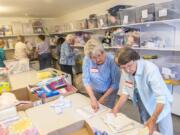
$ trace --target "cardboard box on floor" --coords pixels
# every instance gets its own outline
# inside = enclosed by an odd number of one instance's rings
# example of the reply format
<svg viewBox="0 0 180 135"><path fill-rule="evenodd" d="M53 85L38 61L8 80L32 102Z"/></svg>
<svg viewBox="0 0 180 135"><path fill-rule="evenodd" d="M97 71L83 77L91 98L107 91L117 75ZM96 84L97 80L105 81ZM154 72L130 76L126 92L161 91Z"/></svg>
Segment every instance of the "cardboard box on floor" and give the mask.
<svg viewBox="0 0 180 135"><path fill-rule="evenodd" d="M48 135L94 135L93 131L92 129L86 121L82 120L82 121L77 122L70 125L66 127L59 129L55 131L51 131L53 132L48 133Z"/></svg>

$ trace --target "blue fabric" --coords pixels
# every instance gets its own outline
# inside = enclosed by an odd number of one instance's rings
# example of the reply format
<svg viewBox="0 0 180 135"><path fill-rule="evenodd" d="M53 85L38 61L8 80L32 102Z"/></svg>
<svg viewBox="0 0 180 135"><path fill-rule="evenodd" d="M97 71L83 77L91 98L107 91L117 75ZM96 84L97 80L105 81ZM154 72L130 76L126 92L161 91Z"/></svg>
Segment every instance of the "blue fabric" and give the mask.
<svg viewBox="0 0 180 135"><path fill-rule="evenodd" d="M158 118L157 122L158 122L168 115L170 112L171 114L171 109L170 105L173 99L172 100L172 96L165 83L159 71L158 67L151 62L147 61L141 59L137 61L137 70L135 76L130 75L128 74L124 71L122 71L122 76L123 80L121 80L121 83L124 84L126 80L127 81L134 82L135 79L137 89L143 104L147 111L150 115L151 116L155 110L156 104L158 103L162 103L165 105L164 106L163 110ZM130 88L126 86L124 86L123 85L122 90L123 93L129 95L133 100L133 96L134 88Z"/></svg>
<svg viewBox="0 0 180 135"><path fill-rule="evenodd" d="M0 67L4 67L5 66L3 61L5 60L5 54L4 49L0 48Z"/></svg>
<svg viewBox="0 0 180 135"><path fill-rule="evenodd" d="M40 70L47 68L50 68L51 66L51 54L49 53L44 53L40 55L39 56Z"/></svg>
<svg viewBox="0 0 180 135"><path fill-rule="evenodd" d="M71 45L68 45L65 41L61 46L60 61L59 63L63 65L75 65L75 52L74 52L72 47L69 46Z"/></svg>
<svg viewBox="0 0 180 135"><path fill-rule="evenodd" d="M99 92L104 92L111 87L114 90L118 90L119 88L120 74L120 70L114 62L114 60L112 56L108 54L106 56L105 62L103 64L99 65L98 65L92 61L89 57L85 56L84 60L83 61L83 81L84 85L90 85L93 89L94 91ZM95 72L91 72L91 68L92 69L94 68L98 69L98 72L94 73Z"/></svg>

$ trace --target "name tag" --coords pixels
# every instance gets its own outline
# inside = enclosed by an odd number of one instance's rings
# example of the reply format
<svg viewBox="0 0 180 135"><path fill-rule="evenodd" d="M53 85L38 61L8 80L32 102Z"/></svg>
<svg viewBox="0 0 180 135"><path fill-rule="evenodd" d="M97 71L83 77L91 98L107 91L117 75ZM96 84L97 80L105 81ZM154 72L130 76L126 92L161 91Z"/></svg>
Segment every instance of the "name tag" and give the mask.
<svg viewBox="0 0 180 135"><path fill-rule="evenodd" d="M96 68L91 68L90 71L92 73L98 73L100 71Z"/></svg>

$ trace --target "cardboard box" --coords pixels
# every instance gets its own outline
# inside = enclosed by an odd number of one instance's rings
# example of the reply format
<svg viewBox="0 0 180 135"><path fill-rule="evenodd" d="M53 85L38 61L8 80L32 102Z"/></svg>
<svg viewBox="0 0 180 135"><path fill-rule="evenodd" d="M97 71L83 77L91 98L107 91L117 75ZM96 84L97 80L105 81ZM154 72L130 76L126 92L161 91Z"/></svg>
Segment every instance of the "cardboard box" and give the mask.
<svg viewBox="0 0 180 135"><path fill-rule="evenodd" d="M164 20L175 19L180 18L180 11L179 9L180 7L176 8L178 7L174 4L177 4L173 1L169 1L169 2L160 3L155 5L156 15L156 20Z"/></svg>
<svg viewBox="0 0 180 135"><path fill-rule="evenodd" d="M34 102L40 102L38 103L42 102L41 100L34 95L29 92L27 88L23 88L21 89L16 90L10 92L13 93L19 101L30 101L25 103L21 102L23 103L20 104L16 106L17 111L24 111L32 107L36 104L38 104Z"/></svg>
<svg viewBox="0 0 180 135"><path fill-rule="evenodd" d="M74 86L70 85L68 85L67 88L67 92L65 93L61 93L58 95L50 97L45 98L41 98L36 95L35 95L31 93L30 95L32 96L31 99L37 100L35 99L41 100L43 104L57 99L61 96L67 96L73 94L77 92L77 90Z"/></svg>
<svg viewBox="0 0 180 135"><path fill-rule="evenodd" d="M87 122L83 120L84 121L80 121L72 124L68 126L57 130L52 132L48 133L48 135L94 135L93 131Z"/></svg>
<svg viewBox="0 0 180 135"><path fill-rule="evenodd" d="M155 4L150 4L136 8L136 21L137 23L142 22L155 21Z"/></svg>

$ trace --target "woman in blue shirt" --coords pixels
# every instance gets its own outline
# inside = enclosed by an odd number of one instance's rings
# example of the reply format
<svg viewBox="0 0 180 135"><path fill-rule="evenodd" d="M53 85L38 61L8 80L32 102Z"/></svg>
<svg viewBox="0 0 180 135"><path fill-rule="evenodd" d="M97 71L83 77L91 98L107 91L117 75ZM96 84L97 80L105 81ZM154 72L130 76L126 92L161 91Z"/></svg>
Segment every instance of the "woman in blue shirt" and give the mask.
<svg viewBox="0 0 180 135"><path fill-rule="evenodd" d="M85 57L83 63L83 81L85 88L87 92L90 97L91 103L91 105L95 112L98 111L99 106L99 102L100 103L110 108L112 108L115 102L117 92L119 88L120 72L117 66L114 62L114 60L112 56L105 53L104 49L101 43L94 39L90 39L86 44L84 49Z"/></svg>
<svg viewBox="0 0 180 135"><path fill-rule="evenodd" d="M116 63L119 65L122 70L121 87L122 94L119 100L113 109L112 112L116 114L121 108L127 100L129 96L133 99L133 101L138 107L140 113L141 121L145 126L149 128L149 135L152 135L154 130L155 125L157 124L159 131L164 135L173 135L173 130L171 114L171 110L172 96L165 83L161 75L160 74L158 67L151 62L141 59L140 58L139 54L134 50L130 48L123 48L122 50L121 48L115 59Z"/></svg>
<svg viewBox="0 0 180 135"><path fill-rule="evenodd" d="M75 44L75 37L71 34L70 34L66 36L65 40L61 46L60 57L60 59L59 64L60 62L60 67L62 71L71 75L72 81L73 83L73 71L72 69L75 64L75 52L72 46Z"/></svg>

